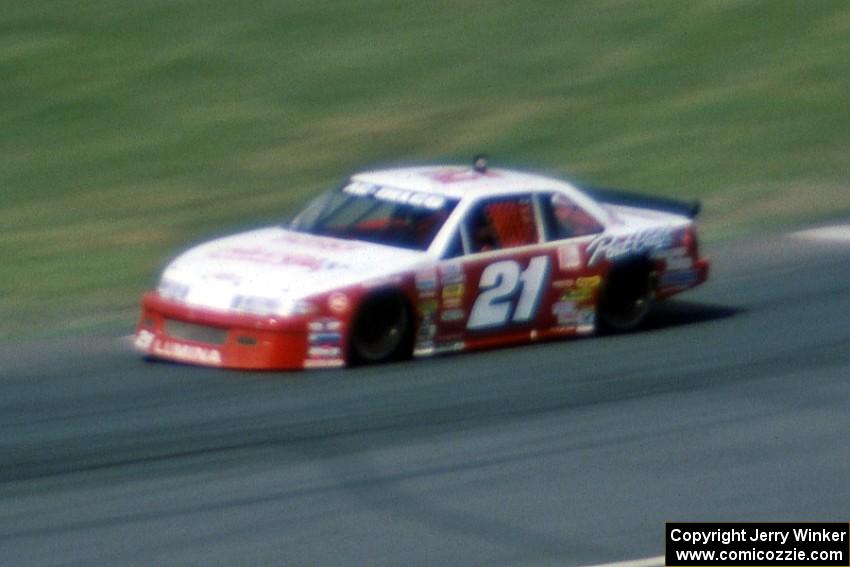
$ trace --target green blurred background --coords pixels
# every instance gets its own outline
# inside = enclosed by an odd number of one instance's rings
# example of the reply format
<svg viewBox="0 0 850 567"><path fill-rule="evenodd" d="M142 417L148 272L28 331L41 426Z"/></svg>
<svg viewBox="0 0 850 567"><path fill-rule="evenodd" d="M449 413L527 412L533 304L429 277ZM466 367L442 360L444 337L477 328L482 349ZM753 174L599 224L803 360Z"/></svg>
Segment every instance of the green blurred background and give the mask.
<svg viewBox="0 0 850 567"><path fill-rule="evenodd" d="M130 332L139 296L168 257L186 245L218 234L285 219L305 200L359 168L425 162L467 163L473 154L486 150L496 165L535 169L594 183L704 200L703 231L708 241L779 228L850 212L848 153L850 139L850 3L843 1L610 0L507 2L465 0L400 2L386 0L332 1L117 0L3 2L0 18L0 335L3 339L87 332Z"/></svg>

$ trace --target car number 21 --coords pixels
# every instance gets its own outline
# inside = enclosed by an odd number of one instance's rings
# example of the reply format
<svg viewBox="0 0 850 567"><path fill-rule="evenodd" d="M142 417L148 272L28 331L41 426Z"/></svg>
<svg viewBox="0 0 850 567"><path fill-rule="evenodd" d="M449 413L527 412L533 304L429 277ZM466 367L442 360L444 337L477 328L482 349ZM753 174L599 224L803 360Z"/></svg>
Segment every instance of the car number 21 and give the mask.
<svg viewBox="0 0 850 567"><path fill-rule="evenodd" d="M474 303L467 324L468 329L475 330L499 327L509 324L519 324L526 323L533 319L539 306L544 284L548 277L550 260L548 256L539 256L531 259L526 269L522 271L518 262L510 260L497 262L489 265L482 272L479 287L479 294Z"/></svg>

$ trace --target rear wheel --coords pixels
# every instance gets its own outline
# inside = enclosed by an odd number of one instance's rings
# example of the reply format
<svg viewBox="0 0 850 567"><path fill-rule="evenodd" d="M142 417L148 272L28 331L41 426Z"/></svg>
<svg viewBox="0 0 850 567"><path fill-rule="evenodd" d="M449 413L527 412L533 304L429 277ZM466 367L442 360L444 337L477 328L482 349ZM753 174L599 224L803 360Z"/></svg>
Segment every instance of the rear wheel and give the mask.
<svg viewBox="0 0 850 567"><path fill-rule="evenodd" d="M645 258L636 258L613 265L607 277L598 304L597 311L599 330L604 333L619 333L634 330L643 322L651 307L653 288L653 272L651 262Z"/></svg>
<svg viewBox="0 0 850 567"><path fill-rule="evenodd" d="M355 318L349 343L349 360L353 365L375 363L409 358L412 354L413 334L413 318L412 311L403 295L393 292L388 292L369 297L361 305Z"/></svg>

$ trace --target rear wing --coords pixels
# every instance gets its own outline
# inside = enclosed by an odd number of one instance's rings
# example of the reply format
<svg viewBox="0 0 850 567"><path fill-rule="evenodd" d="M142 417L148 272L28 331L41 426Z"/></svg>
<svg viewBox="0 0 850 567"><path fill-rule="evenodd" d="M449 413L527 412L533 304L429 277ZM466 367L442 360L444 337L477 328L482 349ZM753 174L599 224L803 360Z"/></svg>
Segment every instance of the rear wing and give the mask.
<svg viewBox="0 0 850 567"><path fill-rule="evenodd" d="M590 197L603 204L617 205L648 209L682 215L692 219L698 215L701 209L701 204L699 200L688 201L665 197L635 193L619 189L604 188L587 186L577 186L581 191Z"/></svg>

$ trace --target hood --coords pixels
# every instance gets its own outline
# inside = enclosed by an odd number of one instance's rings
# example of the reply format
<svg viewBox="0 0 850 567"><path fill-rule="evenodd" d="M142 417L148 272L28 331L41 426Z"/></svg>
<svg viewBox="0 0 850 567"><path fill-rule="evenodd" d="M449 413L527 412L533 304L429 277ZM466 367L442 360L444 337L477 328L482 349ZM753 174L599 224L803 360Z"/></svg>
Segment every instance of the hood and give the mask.
<svg viewBox="0 0 850 567"><path fill-rule="evenodd" d="M338 239L295 232L277 226L239 234L204 243L183 253L167 266L158 287L160 295L189 304L208 308L283 315L289 314L299 301L314 295L412 269L429 261L426 253L364 242Z"/></svg>

